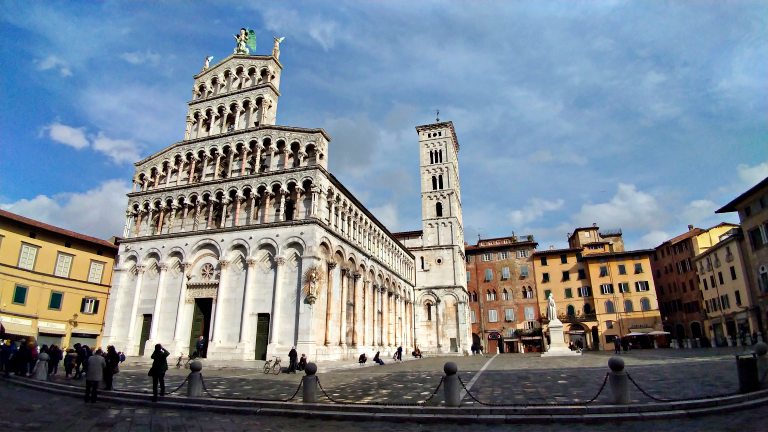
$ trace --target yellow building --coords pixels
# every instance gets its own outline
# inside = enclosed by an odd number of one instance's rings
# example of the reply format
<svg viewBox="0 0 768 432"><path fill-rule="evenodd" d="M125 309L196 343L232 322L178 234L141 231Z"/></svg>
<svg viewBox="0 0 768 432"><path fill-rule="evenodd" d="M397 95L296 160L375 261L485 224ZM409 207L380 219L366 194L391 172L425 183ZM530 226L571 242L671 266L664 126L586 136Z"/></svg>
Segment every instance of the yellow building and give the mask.
<svg viewBox="0 0 768 432"><path fill-rule="evenodd" d="M49 225L5 211L0 210L0 321L5 330L6 338L15 339L34 337L39 345L54 344L64 347L71 346L78 342L92 346L99 346L101 333L117 247L113 243Z"/></svg>
<svg viewBox="0 0 768 432"><path fill-rule="evenodd" d="M625 251L622 236L619 230L601 232L597 226L577 228L569 238L569 248L536 252L533 259L540 311L546 310L546 299L551 291L559 308L559 318L565 325L564 331L567 343L581 340L585 348L612 350L615 336L639 335L661 330L662 326L651 268L652 250ZM638 346L653 347L655 336L633 336L631 341Z"/></svg>

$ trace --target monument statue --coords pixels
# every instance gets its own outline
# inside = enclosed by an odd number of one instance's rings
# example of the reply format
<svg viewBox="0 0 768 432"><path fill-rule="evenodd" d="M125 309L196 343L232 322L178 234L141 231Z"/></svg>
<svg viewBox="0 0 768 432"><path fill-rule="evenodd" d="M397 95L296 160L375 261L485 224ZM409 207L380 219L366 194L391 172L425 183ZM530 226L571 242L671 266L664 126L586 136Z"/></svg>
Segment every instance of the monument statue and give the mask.
<svg viewBox="0 0 768 432"><path fill-rule="evenodd" d="M256 38L255 33L252 29L241 28L239 34L233 36L236 40L236 47L234 50L234 54L240 54L249 55L251 50L255 51L256 47Z"/></svg>
<svg viewBox="0 0 768 432"><path fill-rule="evenodd" d="M556 304L553 296L551 292L548 297L547 316L547 317L550 321L557 320Z"/></svg>
<svg viewBox="0 0 768 432"><path fill-rule="evenodd" d="M280 50L279 46L281 42L285 39L285 37L281 37L279 38L275 37L274 39L274 43L272 52L272 56L277 60L279 60Z"/></svg>
<svg viewBox="0 0 768 432"><path fill-rule="evenodd" d="M304 275L304 285L303 290L306 297L306 302L311 305L314 304L317 298L319 290L319 285L323 283L324 278L320 268L316 266L312 266L305 271Z"/></svg>
<svg viewBox="0 0 768 432"><path fill-rule="evenodd" d="M209 69L210 64L211 60L215 57L211 56L207 56L205 59L203 69L203 71Z"/></svg>

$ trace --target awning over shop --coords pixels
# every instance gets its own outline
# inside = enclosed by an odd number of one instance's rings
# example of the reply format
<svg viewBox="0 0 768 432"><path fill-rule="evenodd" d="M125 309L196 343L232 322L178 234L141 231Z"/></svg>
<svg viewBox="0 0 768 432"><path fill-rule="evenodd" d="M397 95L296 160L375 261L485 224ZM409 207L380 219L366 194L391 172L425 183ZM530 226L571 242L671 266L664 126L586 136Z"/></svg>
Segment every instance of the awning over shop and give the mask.
<svg viewBox="0 0 768 432"><path fill-rule="evenodd" d="M62 323L58 323L43 321L38 320L38 329L39 333L51 334L62 335L66 335L66 325Z"/></svg>
<svg viewBox="0 0 768 432"><path fill-rule="evenodd" d="M0 320L7 334L13 335L28 336L35 336L37 332L34 331L32 327L32 320L18 318L6 316L0 316Z"/></svg>

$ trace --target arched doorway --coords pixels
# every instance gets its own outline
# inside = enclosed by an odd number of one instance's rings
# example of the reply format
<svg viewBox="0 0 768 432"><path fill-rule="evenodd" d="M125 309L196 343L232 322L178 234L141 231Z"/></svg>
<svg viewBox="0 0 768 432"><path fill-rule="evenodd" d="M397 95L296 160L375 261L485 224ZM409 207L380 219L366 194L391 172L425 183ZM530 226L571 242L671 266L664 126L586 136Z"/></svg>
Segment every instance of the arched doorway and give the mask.
<svg viewBox="0 0 768 432"><path fill-rule="evenodd" d="M691 335L693 339L693 343L694 343L696 347L701 347L702 340L704 339L702 333L702 328L700 322L692 322L690 325L691 331Z"/></svg>
<svg viewBox="0 0 768 432"><path fill-rule="evenodd" d="M593 326L591 330L592 333L592 337L593 345L592 349L597 350L599 350L600 341L599 338L598 328L597 326Z"/></svg>
<svg viewBox="0 0 768 432"><path fill-rule="evenodd" d="M572 343L576 346L580 348L584 349L588 347L587 340L587 328L580 324L575 323L569 326L566 334L568 335L568 343Z"/></svg>

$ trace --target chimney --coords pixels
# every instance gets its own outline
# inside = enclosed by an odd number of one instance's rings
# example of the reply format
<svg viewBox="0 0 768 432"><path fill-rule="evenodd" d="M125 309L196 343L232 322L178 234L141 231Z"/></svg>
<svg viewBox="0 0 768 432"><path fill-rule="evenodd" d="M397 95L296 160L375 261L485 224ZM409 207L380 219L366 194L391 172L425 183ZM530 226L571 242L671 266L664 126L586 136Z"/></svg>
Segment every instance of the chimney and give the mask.
<svg viewBox="0 0 768 432"><path fill-rule="evenodd" d="M694 226L690 224L688 226L688 230L691 231L694 229Z"/></svg>

